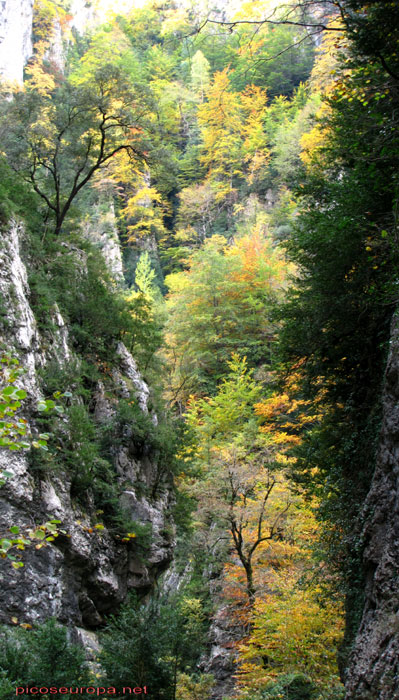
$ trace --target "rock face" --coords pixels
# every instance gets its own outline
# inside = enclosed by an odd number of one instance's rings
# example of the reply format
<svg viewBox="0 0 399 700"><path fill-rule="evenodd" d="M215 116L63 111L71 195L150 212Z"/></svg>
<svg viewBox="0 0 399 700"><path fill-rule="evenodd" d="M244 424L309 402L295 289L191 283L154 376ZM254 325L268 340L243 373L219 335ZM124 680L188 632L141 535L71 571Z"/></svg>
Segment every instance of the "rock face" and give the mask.
<svg viewBox="0 0 399 700"><path fill-rule="evenodd" d="M173 525L170 514L173 497L169 477L164 475L160 483L156 459L143 448L137 452L133 430L127 433L122 441L112 449L114 478L118 485L120 503L129 519L153 532L140 542L140 536L126 543L107 527L96 530L95 505L84 508L73 498L71 474L65 469L34 472L29 464L27 452L0 451L0 469L6 469L14 474L0 491L0 532L5 533L12 523L24 528L53 519L61 519L64 534L38 552L33 546L24 551L24 568L14 570L7 559L0 559L0 623L10 623L11 617L17 617L22 624L42 621L52 616L65 623L90 630L102 624L105 614L116 609L132 588L146 595L159 573L167 567L172 557L173 545ZM32 309L26 269L20 254L21 238L24 234L21 226L14 224L0 239L0 310L2 318L0 343L17 356L26 371L20 381L28 392L26 414L30 422L29 408L42 396L37 371L56 359L61 366L73 358L68 329L58 309L54 308L51 336L43 337L38 329ZM106 388L99 381L91 399L91 412L100 426L113 418L118 399L134 400L145 415L157 422L148 405L149 389L139 373L135 361L124 345L120 342ZM65 431L69 427L65 417Z"/></svg>
<svg viewBox="0 0 399 700"><path fill-rule="evenodd" d="M391 343L385 378L383 421L377 465L371 488L366 501L363 517L366 524L364 528L366 577L365 602L362 619L352 654L348 672L346 700L399 700L399 694L399 314L395 315L392 326Z"/></svg>
<svg viewBox="0 0 399 700"><path fill-rule="evenodd" d="M94 23L96 14L93 2L82 0L72 0L70 8L70 12L73 18L72 21L72 26L82 35L88 27Z"/></svg>
<svg viewBox="0 0 399 700"><path fill-rule="evenodd" d="M108 268L115 281L119 283L123 282L123 267L121 249L119 243L117 225L113 201L111 199L107 204L105 213L101 211L101 207L99 203L93 204L90 217L88 217L82 223L82 228L84 236L88 238L100 251L107 263Z"/></svg>
<svg viewBox="0 0 399 700"><path fill-rule="evenodd" d="M215 684L211 696L213 700L220 700L233 694L235 683L234 672L236 671L235 660L235 644L242 636L242 629L234 628L231 623L231 615L227 606L220 605L217 608L211 624L209 637L210 645L210 652L206 661L203 666L205 672L213 674L215 680Z"/></svg>
<svg viewBox="0 0 399 700"><path fill-rule="evenodd" d="M24 66L32 53L32 22L33 0L0 0L0 73L5 79L22 83Z"/></svg>
<svg viewBox="0 0 399 700"><path fill-rule="evenodd" d="M23 70L32 53L32 21L34 0L0 0L0 76L9 81L23 82ZM78 33L82 34L89 28L106 19L106 10L112 8L112 3L103 2L98 3L98 0L71 0L70 12L71 16L71 25ZM64 56L63 38L60 24L56 22L52 44L47 56L50 60L54 61L60 70L64 70L65 54ZM103 3L106 9L101 9Z"/></svg>

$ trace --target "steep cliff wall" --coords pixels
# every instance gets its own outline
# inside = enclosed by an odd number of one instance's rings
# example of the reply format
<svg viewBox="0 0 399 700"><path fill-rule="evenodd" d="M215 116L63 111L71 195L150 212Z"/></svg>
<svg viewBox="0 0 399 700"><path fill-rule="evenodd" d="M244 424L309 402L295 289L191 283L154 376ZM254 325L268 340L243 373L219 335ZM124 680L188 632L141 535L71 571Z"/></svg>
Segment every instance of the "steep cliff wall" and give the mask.
<svg viewBox="0 0 399 700"><path fill-rule="evenodd" d="M85 0L72 0L70 8L70 12L73 18L72 21L72 26L82 35L89 26L95 21L96 14L94 4L93 2L85 2Z"/></svg>
<svg viewBox="0 0 399 700"><path fill-rule="evenodd" d="M22 82L23 76L23 70L26 62L31 55L32 51L32 22L33 0L0 0L0 75L4 76L7 80Z"/></svg>
<svg viewBox="0 0 399 700"><path fill-rule="evenodd" d="M11 523L24 527L42 523L51 518L59 518L66 533L38 552L33 546L23 554L24 567L15 571L7 559L0 560L0 622L9 623L12 617L29 624L55 615L62 622L89 629L100 626L105 614L115 609L131 588L147 593L157 575L166 568L172 556L173 532L170 510L173 500L170 478L164 471L160 479L156 456L146 444L138 444L134 423L123 423L123 439L108 448L112 468L108 478L117 490L119 503L126 520L137 524L138 537L126 542L122 530L109 527L88 488L83 500L75 499L73 491L73 475L63 462L61 453L57 468L48 469L33 468L28 452L0 451L0 467L14 474L0 492L0 532L6 532ZM63 368L80 361L72 349L69 330L57 308L51 310L50 332L39 331L31 305L31 290L28 284L26 266L21 257L22 226L15 224L1 234L0 249L1 346L18 357L26 372L20 380L28 392L25 415L34 426L34 406L42 394L40 375L51 363ZM138 405L137 411L154 425L157 419L148 406L150 390L138 372L135 361L121 341L116 347L115 358L101 381L96 382L89 399L90 415L99 429L113 423L119 400ZM67 439L69 427L67 414L60 419L61 443ZM85 267L83 251L71 247L71 254L78 256L83 276ZM105 529L96 529L94 525L103 521ZM74 464L78 474L80 465ZM147 528L145 538L141 532Z"/></svg>
<svg viewBox="0 0 399 700"><path fill-rule="evenodd" d="M7 80L22 83L24 67L32 54L32 21L34 0L0 0L0 75ZM90 27L106 19L106 12L97 8L102 6L95 0L72 0L70 10L71 18L71 25L78 33L82 34ZM63 44L63 39L60 25L57 22L49 54L49 58L54 61L63 71L65 58ZM106 6L110 8L111 4Z"/></svg>
<svg viewBox="0 0 399 700"><path fill-rule="evenodd" d="M385 377L383 422L376 470L363 514L366 525L363 532L365 547L364 559L366 568L365 604L360 627L351 657L351 662L348 673L346 700L399 700L399 694L399 314L393 318L390 350Z"/></svg>

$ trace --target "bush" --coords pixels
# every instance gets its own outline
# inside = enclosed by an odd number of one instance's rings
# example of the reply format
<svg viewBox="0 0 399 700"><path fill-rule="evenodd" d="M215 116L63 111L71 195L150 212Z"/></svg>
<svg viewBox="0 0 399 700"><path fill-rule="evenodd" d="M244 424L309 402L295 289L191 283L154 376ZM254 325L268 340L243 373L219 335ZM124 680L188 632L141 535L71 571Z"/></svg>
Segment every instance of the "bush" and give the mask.
<svg viewBox="0 0 399 700"><path fill-rule="evenodd" d="M151 452L153 448L154 438L157 428L152 421L150 416L144 413L140 408L136 399L126 400L123 399L118 402L115 415L113 419L103 431L103 445L106 450L120 446L127 446L134 451L135 456L140 457Z"/></svg>
<svg viewBox="0 0 399 700"><path fill-rule="evenodd" d="M95 365L88 362L82 358L80 361L76 359L64 364L60 365L56 358L46 363L44 367L37 370L41 378L43 393L47 396L59 391L63 392L68 391L75 396L81 397L85 403L90 400L92 391L99 379L99 370Z"/></svg>
<svg viewBox="0 0 399 700"><path fill-rule="evenodd" d="M136 597L131 597L130 602L123 607L118 617L112 617L101 639L102 651L100 655L100 663L105 672L106 682L109 686L149 686L154 697L158 700L173 700L175 696L178 671L184 674L194 672L200 656L205 647L207 626L201 602L197 599L186 597L183 591L177 595L157 601L153 599L149 605L141 605Z"/></svg>
<svg viewBox="0 0 399 700"><path fill-rule="evenodd" d="M328 691L327 691L319 696L317 696L316 700L344 700L345 692L344 687L340 684L338 684Z"/></svg>
<svg viewBox="0 0 399 700"><path fill-rule="evenodd" d="M117 342L125 336L130 337L134 330L134 324L126 303L122 296L112 290L109 275L102 260L89 254L87 261L87 274L81 276L75 294L66 300L66 311L69 317L76 349L84 355L99 358L104 361L109 361L113 359Z"/></svg>
<svg viewBox="0 0 399 700"><path fill-rule="evenodd" d="M140 605L136 597L132 596L129 603L123 607L118 617L112 617L104 634L101 639L102 651L100 655L100 663L105 672L107 684L117 687L127 687L148 685L155 697L164 700L170 700L173 680L172 669L167 660L163 658L164 636L153 614L153 608Z"/></svg>
<svg viewBox="0 0 399 700"><path fill-rule="evenodd" d="M0 633L0 700L9 700L10 696L15 694L15 686L38 686L40 687L89 685L89 671L85 658L84 650L80 646L70 643L68 639L67 629L57 624L56 620L52 619L31 631L18 629L12 630L3 628Z"/></svg>
<svg viewBox="0 0 399 700"><path fill-rule="evenodd" d="M42 224L40 214L40 200L31 189L23 180L20 175L10 168L3 156L0 156L0 224L9 225L9 222L12 217L23 218L28 227L33 227L42 228Z"/></svg>
<svg viewBox="0 0 399 700"><path fill-rule="evenodd" d="M293 673L282 676L275 682L268 685L261 693L260 697L264 700L316 700L317 696L317 690L315 685L308 677L303 674L297 674Z"/></svg>
<svg viewBox="0 0 399 700"><path fill-rule="evenodd" d="M32 307L39 326L44 331L54 331L52 319L56 304L70 329L75 352L85 359L95 363L101 362L106 368L114 361L117 342L122 341L140 357L144 364L148 363L161 342L160 330L140 299L128 301L122 292L116 289L104 260L91 243L84 239L69 237L67 244L49 235L44 241L32 234L26 252L30 269L29 280Z"/></svg>
<svg viewBox="0 0 399 700"><path fill-rule="evenodd" d="M181 673L178 678L176 696L176 700L204 700L208 698L215 684L214 678L211 674L191 675Z"/></svg>

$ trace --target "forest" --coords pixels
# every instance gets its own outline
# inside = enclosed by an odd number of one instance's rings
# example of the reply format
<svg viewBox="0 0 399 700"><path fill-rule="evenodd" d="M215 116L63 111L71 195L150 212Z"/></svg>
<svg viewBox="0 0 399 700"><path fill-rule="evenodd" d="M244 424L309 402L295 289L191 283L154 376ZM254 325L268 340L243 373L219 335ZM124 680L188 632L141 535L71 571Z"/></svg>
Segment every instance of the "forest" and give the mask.
<svg viewBox="0 0 399 700"><path fill-rule="evenodd" d="M86 2L95 19L79 32L74 24L74 4L66 0L33 0L32 51L21 84L3 78L0 87L0 225L2 241L8 239L11 221L17 226L36 340L22 350L20 292L0 285L0 451L1 581L9 581L0 622L0 700L10 700L19 688L43 688L42 697L51 697L55 688L102 687L104 697L130 697L121 688L146 686L152 700L398 700L398 667L394 657L357 636L381 624L368 623L369 593L377 563L371 565L367 553L380 505L369 497L380 462L392 331L398 299L399 115L399 3L377 0L263 0L205 3L153 0L95 15L100 3ZM69 548L79 526L100 558L112 549L116 575L135 557L123 594L92 588L79 596L80 618L66 612L68 603L42 608L26 593L31 570L43 581L56 577L60 552L71 568L82 566ZM397 641L399 554L383 573L390 623L384 623L385 647ZM66 482L73 524L43 504L43 490ZM24 517L18 509L16 459L26 460L25 487L35 495ZM75 626L96 637L91 656L75 636ZM356 664L362 649L378 672ZM150 559L160 537L165 559ZM33 389L29 354L36 353ZM117 374L133 357L136 369ZM120 456L133 465L127 477ZM153 515L144 518L140 503Z"/></svg>

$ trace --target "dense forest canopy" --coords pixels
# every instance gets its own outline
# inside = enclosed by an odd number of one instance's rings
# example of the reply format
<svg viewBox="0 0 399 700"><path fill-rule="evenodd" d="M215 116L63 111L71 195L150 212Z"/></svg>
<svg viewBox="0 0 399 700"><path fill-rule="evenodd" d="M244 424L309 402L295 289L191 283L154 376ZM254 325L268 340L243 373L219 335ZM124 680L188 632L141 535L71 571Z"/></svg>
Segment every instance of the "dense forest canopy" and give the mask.
<svg viewBox="0 0 399 700"><path fill-rule="evenodd" d="M47 329L49 310L56 304L71 327L74 350L81 363L45 377L44 387L74 395L68 408L70 427L67 463L74 476L74 496L85 504L89 492L117 537L127 537L117 506L112 464L103 451L134 422L138 441L149 444L159 460L159 477L153 496L173 470L176 495L177 548L175 568L182 576L180 588L146 605L132 599L103 631L102 671L110 684L128 684L129 668L147 664L147 677L158 698L187 700L209 697L216 680L205 669L209 621L222 608L235 679L229 697L338 700L362 610L362 508L372 479L381 417L381 391L392 315L397 303L399 5L371 0L330 0L278 3L267 0L213 8L153 0L135 8L114 8L105 21L77 34L67 1L34 0L34 52L26 67L23 86L2 85L0 214L4 224L13 216L25 220L33 306L39 327ZM146 379L155 387L153 399L162 422L156 427L125 402L111 430L101 435L89 400L94 384L108 375L120 341L134 354ZM123 249L124 282L116 285L89 231L107 232L111 220ZM25 649L31 659L42 636L66 643L52 625L0 644L5 699L17 672L7 660L6 644ZM50 451L39 469L52 471L59 437L67 444L55 417L44 440ZM86 252L87 276L83 277L70 255L71 245ZM78 679L88 672L77 651L69 650ZM54 50L55 41L62 42L63 61ZM2 437L4 448L13 443L8 434ZM28 663L26 673L39 682Z"/></svg>

